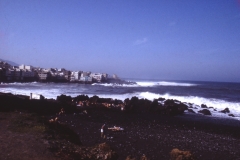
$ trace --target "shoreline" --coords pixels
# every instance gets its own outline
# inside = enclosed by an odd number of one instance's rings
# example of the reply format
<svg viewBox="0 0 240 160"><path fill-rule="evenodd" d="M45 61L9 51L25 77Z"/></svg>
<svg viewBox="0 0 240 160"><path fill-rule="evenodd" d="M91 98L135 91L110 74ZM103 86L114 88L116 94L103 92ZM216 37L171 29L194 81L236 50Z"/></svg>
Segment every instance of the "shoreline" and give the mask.
<svg viewBox="0 0 240 160"><path fill-rule="evenodd" d="M193 114L185 113L173 116L147 112L123 112L120 110L113 109L94 105L82 108L78 108L67 101L67 96L62 99L56 100L30 100L25 96L6 95L4 96L0 95L1 101L0 109L1 113L12 113L19 114L27 112L28 113L34 113L44 117L48 120L57 118L56 124L67 126L71 129L74 134L78 136L81 142L80 149L90 147L104 143L110 145L113 150L119 155L119 159L126 159L126 157L130 155L139 159L143 154L151 160L165 159L169 159L171 150L175 148L186 151L190 151L193 155L195 159L209 159L213 160L222 159L236 159L240 158L240 154L239 150L240 146L240 125L239 121L232 119L225 119ZM100 135L100 129L103 124L106 124L106 129L115 126L123 128L124 130L120 132L113 132L109 130L105 130L106 138L102 139ZM67 145L65 142L57 145L61 148ZM75 153L75 149L69 147L70 153ZM59 114L63 107L66 113ZM51 141L47 140L47 144L53 143ZM19 150L20 148L14 148Z"/></svg>
<svg viewBox="0 0 240 160"><path fill-rule="evenodd" d="M185 105L187 105L187 108L184 112L189 114L194 113L194 115L204 115L214 117L212 118L232 119L240 121L240 117L238 112L231 112L235 110L230 108L229 109L226 105L226 108L216 108L202 104L186 103L188 102L181 101L174 99L167 99L159 97L159 98L151 100L145 98L146 99L144 100L153 102L155 100L160 100L159 103L163 103L164 100L172 100L176 102L177 103L179 102ZM70 94L68 95L62 94L60 95L56 95L52 97L48 95L45 97L43 98L50 100L57 100L57 97L62 96L67 96L72 98L83 95L85 94L76 94L72 95ZM0 94L11 94L21 96L29 96L31 93L27 94L22 92L14 92L14 93L10 91L1 91ZM106 96L97 95L98 98L99 96L99 99L115 99L110 94L110 96L108 96L113 98L109 98ZM129 98L129 97L124 98L116 99L117 100L124 102L126 99L130 99L136 96L134 96L133 94L133 96ZM86 94L86 96L89 96L89 98L94 96L93 94L89 94L91 95ZM43 97L45 92L42 94L36 94L38 95L42 95ZM140 100L145 99L143 98L137 97ZM235 103L233 102L228 102L231 103ZM73 83L69 83L67 84L71 84ZM53 83L55 82L50 82ZM161 100L164 99L163 101Z"/></svg>

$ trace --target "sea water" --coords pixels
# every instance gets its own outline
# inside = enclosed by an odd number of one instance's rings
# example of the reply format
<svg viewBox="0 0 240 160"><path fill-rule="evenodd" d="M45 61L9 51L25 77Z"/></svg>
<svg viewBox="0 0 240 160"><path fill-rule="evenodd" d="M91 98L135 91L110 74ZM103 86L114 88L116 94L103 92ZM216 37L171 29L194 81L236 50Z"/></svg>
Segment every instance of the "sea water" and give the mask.
<svg viewBox="0 0 240 160"><path fill-rule="evenodd" d="M193 111L198 112L201 108L201 103L209 106L213 116L222 117L230 117L226 114L221 113L220 111L226 108L229 108L231 114L235 115L234 119L240 120L240 83L212 82L181 81L171 81L149 80L130 80L136 82L135 84L117 84L111 83L107 84L101 83L88 84L70 83L41 83L37 82L27 83L4 83L0 84L0 92L10 93L15 94L30 95L30 93L42 94L46 98L51 98L56 99L56 97L62 94L68 95L74 97L82 94L90 96L96 95L103 98L110 98L123 100L134 96L151 100L161 97L167 99L174 99L178 100L187 104L192 103L193 105Z"/></svg>

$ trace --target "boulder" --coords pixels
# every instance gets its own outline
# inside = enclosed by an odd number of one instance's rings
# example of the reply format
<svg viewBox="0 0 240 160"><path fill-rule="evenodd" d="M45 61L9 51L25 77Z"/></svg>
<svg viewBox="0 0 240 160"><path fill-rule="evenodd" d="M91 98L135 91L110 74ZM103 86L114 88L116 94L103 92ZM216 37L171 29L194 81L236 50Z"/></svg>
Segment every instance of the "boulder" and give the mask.
<svg viewBox="0 0 240 160"><path fill-rule="evenodd" d="M121 100L115 99L114 102L115 105L123 104L123 101Z"/></svg>
<svg viewBox="0 0 240 160"><path fill-rule="evenodd" d="M208 109L204 109L197 112L204 114L202 115L211 115L211 113Z"/></svg>
<svg viewBox="0 0 240 160"><path fill-rule="evenodd" d="M94 96L89 98L89 102L95 104L96 104L99 98L98 96L94 95Z"/></svg>
<svg viewBox="0 0 240 160"><path fill-rule="evenodd" d="M160 101L164 101L166 99L161 97L156 100Z"/></svg>
<svg viewBox="0 0 240 160"><path fill-rule="evenodd" d="M97 103L114 103L113 100L114 99L108 98L98 98L97 101Z"/></svg>
<svg viewBox="0 0 240 160"><path fill-rule="evenodd" d="M193 113L197 113L191 109L188 109L188 112Z"/></svg>
<svg viewBox="0 0 240 160"><path fill-rule="evenodd" d="M72 97L71 96L67 96L62 94L63 95L57 96L57 101L68 103L72 101Z"/></svg>
<svg viewBox="0 0 240 160"><path fill-rule="evenodd" d="M150 106L149 105L149 109L151 112L155 112L158 108L158 100L154 99Z"/></svg>
<svg viewBox="0 0 240 160"><path fill-rule="evenodd" d="M131 99L127 98L124 100L124 104L127 105L129 104L130 100Z"/></svg>
<svg viewBox="0 0 240 160"><path fill-rule="evenodd" d="M201 104L201 108L208 108L207 105L203 104Z"/></svg>
<svg viewBox="0 0 240 160"><path fill-rule="evenodd" d="M228 114L228 116L235 117L233 114Z"/></svg>
<svg viewBox="0 0 240 160"><path fill-rule="evenodd" d="M140 107L138 106L143 104L139 104L139 100L138 97L135 96L133 97L129 100L130 99L125 99L124 102L125 106L125 110L128 112L140 112Z"/></svg>
<svg viewBox="0 0 240 160"><path fill-rule="evenodd" d="M230 113L230 112L229 108L226 108L223 110L219 112L226 113Z"/></svg>
<svg viewBox="0 0 240 160"><path fill-rule="evenodd" d="M164 112L170 115L178 115L184 113L184 111L188 109L188 106L180 102L180 104L178 101L172 100L166 100L164 103L164 108L167 110Z"/></svg>
<svg viewBox="0 0 240 160"><path fill-rule="evenodd" d="M73 101L84 101L89 100L89 97L86 95L79 95L73 99L75 100Z"/></svg>
<svg viewBox="0 0 240 160"><path fill-rule="evenodd" d="M172 106L176 104L174 100L170 99L169 99L165 101L164 104L166 106Z"/></svg>

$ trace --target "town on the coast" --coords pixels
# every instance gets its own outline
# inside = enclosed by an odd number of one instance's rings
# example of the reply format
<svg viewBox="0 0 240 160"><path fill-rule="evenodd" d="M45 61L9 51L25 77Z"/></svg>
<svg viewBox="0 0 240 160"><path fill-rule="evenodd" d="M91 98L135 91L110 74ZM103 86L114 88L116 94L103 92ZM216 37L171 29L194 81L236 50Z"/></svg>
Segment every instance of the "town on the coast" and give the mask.
<svg viewBox="0 0 240 160"><path fill-rule="evenodd" d="M73 82L89 84L94 83L105 83L112 82L121 81L115 73L111 76L105 73L95 73L88 71L71 71L63 68L57 69L58 68L53 68L45 69L47 68L34 67L30 65L25 65L23 64L19 66L14 66L9 64L9 63L2 61L0 61L0 82L32 82L36 81L41 82Z"/></svg>

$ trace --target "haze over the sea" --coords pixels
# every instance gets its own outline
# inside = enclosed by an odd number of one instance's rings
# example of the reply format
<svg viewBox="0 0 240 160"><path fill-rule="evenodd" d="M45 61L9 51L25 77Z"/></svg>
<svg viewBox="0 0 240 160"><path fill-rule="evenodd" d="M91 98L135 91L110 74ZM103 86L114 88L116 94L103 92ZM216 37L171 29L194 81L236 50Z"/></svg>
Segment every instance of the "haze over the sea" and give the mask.
<svg viewBox="0 0 240 160"><path fill-rule="evenodd" d="M126 0L119 1L113 0L96 1L90 0L60 0L43 0L39 1L27 0L0 0L0 58L12 61L19 64L24 64L48 68L65 68L71 70L78 70L108 73L110 74L115 73L123 78L142 78L153 79L211 81L240 82L240 7L240 0L227 0L195 1L189 0L181 1L175 0L171 1L163 0L159 1L147 0L134 0L130 1Z"/></svg>

